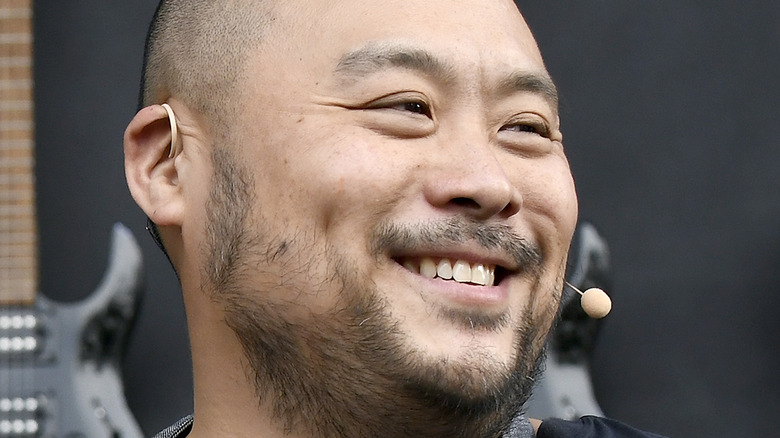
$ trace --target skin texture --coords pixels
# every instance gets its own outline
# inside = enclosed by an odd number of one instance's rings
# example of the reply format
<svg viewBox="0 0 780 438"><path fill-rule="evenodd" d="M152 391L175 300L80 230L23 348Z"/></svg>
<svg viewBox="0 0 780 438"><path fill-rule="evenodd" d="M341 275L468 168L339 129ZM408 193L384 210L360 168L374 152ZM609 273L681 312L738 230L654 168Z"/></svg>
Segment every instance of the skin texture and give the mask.
<svg viewBox="0 0 780 438"><path fill-rule="evenodd" d="M362 1L311 2L291 0L275 8L261 47L248 56L232 100L237 113L228 126L219 126L174 94L167 100L177 115L183 149L175 158L166 156L171 137L165 110L156 104L139 111L125 133L126 171L131 192L140 206L158 226L181 279L190 330L195 380L195 424L191 436L499 436L528 394L545 338L556 313L567 252L576 221L576 194L562 146L554 91L533 38L512 2L475 0L386 1L379 5ZM425 257L458 259L500 266L496 286L489 287L426 278L403 267L401 262Z"/></svg>

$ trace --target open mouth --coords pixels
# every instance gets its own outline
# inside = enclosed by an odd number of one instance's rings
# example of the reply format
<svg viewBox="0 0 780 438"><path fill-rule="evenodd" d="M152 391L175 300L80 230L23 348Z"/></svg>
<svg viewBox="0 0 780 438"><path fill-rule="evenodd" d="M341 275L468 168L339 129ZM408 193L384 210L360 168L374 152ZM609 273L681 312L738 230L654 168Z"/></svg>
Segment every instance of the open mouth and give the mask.
<svg viewBox="0 0 780 438"><path fill-rule="evenodd" d="M506 271L499 266L490 264L474 263L459 259L424 257L418 258L406 257L395 260L400 264L413 273L421 275L427 278L438 278L463 283L485 286L492 286L499 283Z"/></svg>

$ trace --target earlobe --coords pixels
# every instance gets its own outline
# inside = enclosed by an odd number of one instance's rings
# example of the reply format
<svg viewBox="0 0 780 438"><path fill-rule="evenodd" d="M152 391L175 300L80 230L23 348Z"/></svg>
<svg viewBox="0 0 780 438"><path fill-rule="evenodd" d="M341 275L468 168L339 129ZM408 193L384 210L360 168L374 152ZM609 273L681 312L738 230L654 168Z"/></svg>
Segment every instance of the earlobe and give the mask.
<svg viewBox="0 0 780 438"><path fill-rule="evenodd" d="M152 105L139 111L129 124L124 136L125 170L129 189L136 202L153 222L160 226L181 225L184 202L175 161L182 147L174 148L173 140L180 144L181 140L175 132L176 126L175 119L171 118L173 111L160 105Z"/></svg>

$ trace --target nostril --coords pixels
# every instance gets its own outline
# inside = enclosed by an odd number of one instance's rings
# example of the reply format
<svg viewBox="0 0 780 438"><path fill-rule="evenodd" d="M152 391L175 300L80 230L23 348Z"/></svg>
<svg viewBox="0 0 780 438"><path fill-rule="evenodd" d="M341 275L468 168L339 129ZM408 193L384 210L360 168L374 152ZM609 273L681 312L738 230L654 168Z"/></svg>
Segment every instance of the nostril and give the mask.
<svg viewBox="0 0 780 438"><path fill-rule="evenodd" d="M458 197L451 200L450 202L458 206L476 209L479 209L480 207L479 203L474 200L470 198L464 197Z"/></svg>

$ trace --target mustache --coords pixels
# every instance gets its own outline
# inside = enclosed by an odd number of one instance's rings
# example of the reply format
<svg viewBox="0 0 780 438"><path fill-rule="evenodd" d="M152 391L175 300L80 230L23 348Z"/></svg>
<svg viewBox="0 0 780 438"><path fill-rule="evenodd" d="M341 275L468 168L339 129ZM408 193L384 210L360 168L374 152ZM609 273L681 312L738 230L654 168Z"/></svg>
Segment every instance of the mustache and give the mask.
<svg viewBox="0 0 780 438"><path fill-rule="evenodd" d="M539 274L543 265L542 253L538 246L516 233L508 225L481 222L467 217L453 217L447 219L423 222L413 224L379 223L372 232L370 247L375 258L384 253L395 253L423 248L428 249L444 248L453 244L474 243L490 251L499 250L514 261L517 268L521 271Z"/></svg>

